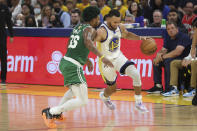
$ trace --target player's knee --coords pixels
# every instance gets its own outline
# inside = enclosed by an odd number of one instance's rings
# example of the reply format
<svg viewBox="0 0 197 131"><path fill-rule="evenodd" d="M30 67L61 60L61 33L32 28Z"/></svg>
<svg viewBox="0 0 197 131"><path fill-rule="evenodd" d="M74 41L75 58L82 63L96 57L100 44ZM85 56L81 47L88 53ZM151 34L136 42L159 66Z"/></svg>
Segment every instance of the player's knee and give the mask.
<svg viewBox="0 0 197 131"><path fill-rule="evenodd" d="M136 68L132 65L128 67L127 67L126 71L126 75L127 75L133 79L133 85L136 86L141 86L141 79L140 74Z"/></svg>

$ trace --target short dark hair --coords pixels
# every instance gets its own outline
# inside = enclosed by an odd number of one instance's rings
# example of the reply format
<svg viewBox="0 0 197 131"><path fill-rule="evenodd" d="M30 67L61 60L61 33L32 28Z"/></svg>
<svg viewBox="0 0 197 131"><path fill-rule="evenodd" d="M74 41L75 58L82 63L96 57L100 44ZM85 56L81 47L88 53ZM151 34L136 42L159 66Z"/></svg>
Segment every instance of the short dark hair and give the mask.
<svg viewBox="0 0 197 131"><path fill-rule="evenodd" d="M81 11L77 8L71 10L71 14L74 13L78 13L79 17L81 15Z"/></svg>
<svg viewBox="0 0 197 131"><path fill-rule="evenodd" d="M88 6L90 7L85 8L83 12L82 17L85 22L89 22L93 19L97 17L100 13L100 11L97 7L93 6Z"/></svg>
<svg viewBox="0 0 197 131"><path fill-rule="evenodd" d="M178 28L177 23L173 21L168 21L166 25L166 27L169 25L173 24L176 28Z"/></svg>
<svg viewBox="0 0 197 131"><path fill-rule="evenodd" d="M114 17L112 16L119 17L120 17L120 13L117 9L113 9L108 13L108 17Z"/></svg>
<svg viewBox="0 0 197 131"><path fill-rule="evenodd" d="M178 11L175 9L170 9L169 13L168 14L171 12L176 12L178 15Z"/></svg>

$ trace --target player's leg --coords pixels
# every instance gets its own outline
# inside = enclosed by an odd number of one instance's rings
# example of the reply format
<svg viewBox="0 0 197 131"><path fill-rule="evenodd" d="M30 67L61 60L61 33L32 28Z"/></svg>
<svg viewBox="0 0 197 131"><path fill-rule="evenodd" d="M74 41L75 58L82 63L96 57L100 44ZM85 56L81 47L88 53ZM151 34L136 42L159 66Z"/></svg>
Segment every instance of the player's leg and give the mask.
<svg viewBox="0 0 197 131"><path fill-rule="evenodd" d="M63 112L69 111L83 106L87 104L88 100L88 96L87 85L84 83L81 84L71 85L70 88L72 91L74 96L77 96L73 99L71 99L69 100L63 104L59 106L54 107L50 109L50 113L53 115L57 115L62 113Z"/></svg>
<svg viewBox="0 0 197 131"><path fill-rule="evenodd" d="M110 97L112 94L116 92L116 81L117 75L115 69L109 67L104 65L103 63L99 62L99 69L101 73L101 75L105 83L107 84L107 88L103 89L105 90L100 92L100 97L104 103L109 109L113 110L115 109L115 105L111 102Z"/></svg>
<svg viewBox="0 0 197 131"><path fill-rule="evenodd" d="M136 109L142 112L148 112L148 111L144 105L142 104L141 87L141 79L140 74L134 65L134 63L130 61L128 61L126 57L122 54L121 54L114 63L115 63L115 67L118 72L119 70L121 74L125 74L133 79L133 85L135 93L135 103Z"/></svg>

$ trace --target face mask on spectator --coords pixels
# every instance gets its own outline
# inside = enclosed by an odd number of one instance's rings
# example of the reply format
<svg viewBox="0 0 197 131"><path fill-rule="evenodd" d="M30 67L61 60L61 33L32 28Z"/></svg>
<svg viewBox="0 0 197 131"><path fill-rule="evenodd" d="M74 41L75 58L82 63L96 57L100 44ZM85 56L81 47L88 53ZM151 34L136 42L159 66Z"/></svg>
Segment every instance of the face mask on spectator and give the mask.
<svg viewBox="0 0 197 131"><path fill-rule="evenodd" d="M21 26L22 24L22 20L17 20L16 22L18 26Z"/></svg>
<svg viewBox="0 0 197 131"><path fill-rule="evenodd" d="M122 1L116 0L116 4L115 2L116 6L121 6L122 3L120 2Z"/></svg>
<svg viewBox="0 0 197 131"><path fill-rule="evenodd" d="M57 14L60 10L60 8L54 8L55 12L57 12Z"/></svg>
<svg viewBox="0 0 197 131"><path fill-rule="evenodd" d="M40 14L41 10L40 8L35 8L34 11L35 14Z"/></svg>

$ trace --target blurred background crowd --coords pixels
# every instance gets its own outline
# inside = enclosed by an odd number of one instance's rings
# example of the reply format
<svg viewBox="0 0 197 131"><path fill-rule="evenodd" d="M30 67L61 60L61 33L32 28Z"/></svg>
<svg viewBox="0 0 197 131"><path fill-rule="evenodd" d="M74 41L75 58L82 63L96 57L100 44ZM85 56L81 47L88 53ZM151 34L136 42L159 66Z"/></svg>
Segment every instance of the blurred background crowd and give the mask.
<svg viewBox="0 0 197 131"><path fill-rule="evenodd" d="M137 23L136 26L139 27L161 27L163 21L170 19L177 21L178 26L182 28L186 28L189 32L190 31L192 21L195 19L197 12L197 0L7 0L7 4L9 8L12 13L12 19L14 26L19 27L45 27L49 28L56 27L72 28L81 22L81 14L83 10L87 7L91 5L99 8L101 12L100 16L100 20L103 21L105 15L112 9L116 9L120 10L122 22L126 24Z"/></svg>

